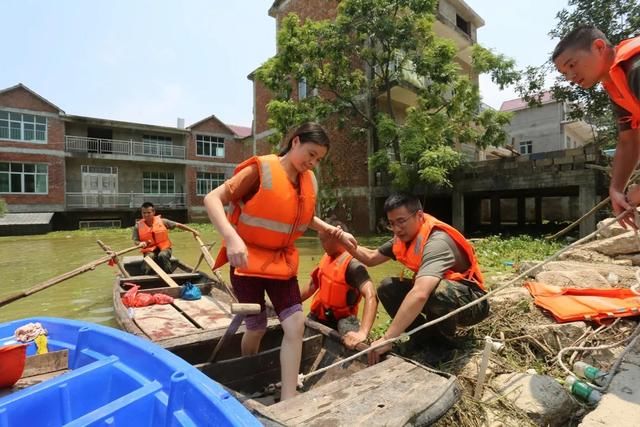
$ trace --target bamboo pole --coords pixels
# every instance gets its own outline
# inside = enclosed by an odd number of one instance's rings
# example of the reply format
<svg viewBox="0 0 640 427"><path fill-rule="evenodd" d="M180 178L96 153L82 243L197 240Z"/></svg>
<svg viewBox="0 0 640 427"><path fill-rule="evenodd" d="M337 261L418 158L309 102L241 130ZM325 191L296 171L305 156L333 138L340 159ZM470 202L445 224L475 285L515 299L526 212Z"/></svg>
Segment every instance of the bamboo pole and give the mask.
<svg viewBox="0 0 640 427"><path fill-rule="evenodd" d="M97 240L97 243L107 254L112 256L112 260L113 260L120 271L123 277L127 278L131 276L126 272L126 271L121 263L119 259L108 245L104 244L101 240Z"/></svg>
<svg viewBox="0 0 640 427"><path fill-rule="evenodd" d="M0 300L0 307L8 304L12 302L25 297L41 291L68 279L74 277L87 271L95 269L98 265L106 263L112 259L112 255L108 255L63 274L27 289L4 298ZM139 246L138 245L113 253L117 256L127 253L139 248Z"/></svg>

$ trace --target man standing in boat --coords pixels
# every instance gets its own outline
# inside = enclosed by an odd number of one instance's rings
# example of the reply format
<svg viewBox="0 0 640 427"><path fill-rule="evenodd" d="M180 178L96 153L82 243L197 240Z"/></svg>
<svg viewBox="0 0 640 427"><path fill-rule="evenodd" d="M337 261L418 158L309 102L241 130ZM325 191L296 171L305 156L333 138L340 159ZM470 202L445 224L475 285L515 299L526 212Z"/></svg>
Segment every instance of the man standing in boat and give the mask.
<svg viewBox="0 0 640 427"><path fill-rule="evenodd" d="M172 251L172 244L169 238L168 231L177 228L193 233L194 237L200 236L198 231L186 225L163 218L159 215L155 215L155 206L150 202L144 202L141 207L141 212L142 218L134 225L132 233L132 239L136 245L142 243L142 250L143 256L151 256L154 261L167 273L171 273L172 269L171 261ZM152 270L146 263L142 263L143 274L153 274Z"/></svg>
<svg viewBox="0 0 640 427"><path fill-rule="evenodd" d="M384 307L393 320L384 336L372 344L372 347L384 340L398 337L404 332L447 314L456 309L479 298L485 294L483 279L472 247L460 232L451 226L423 212L421 202L413 196L398 194L390 196L385 202L384 211L395 237L376 249L370 249L359 246L354 250L348 249L351 254L367 266L375 266L393 259L398 261L415 274L412 280L399 277L387 278L382 281L378 289L378 296ZM488 302L484 301L413 336L413 341L427 346L448 341L455 334L456 325L468 326L479 322L489 314ZM377 363L382 355L391 349L391 343L369 353L369 363Z"/></svg>
<svg viewBox="0 0 640 427"><path fill-rule="evenodd" d="M313 295L309 316L310 318L339 331L343 336L343 341L347 347L352 349L366 340L375 319L378 303L375 288L365 266L348 253L336 237L321 230L318 235L325 252L318 266L312 273L311 278L306 288L301 291L301 298L303 302ZM363 322L359 323L357 319L359 304L364 298ZM343 231L348 232L345 225L335 221L330 225L339 226Z"/></svg>

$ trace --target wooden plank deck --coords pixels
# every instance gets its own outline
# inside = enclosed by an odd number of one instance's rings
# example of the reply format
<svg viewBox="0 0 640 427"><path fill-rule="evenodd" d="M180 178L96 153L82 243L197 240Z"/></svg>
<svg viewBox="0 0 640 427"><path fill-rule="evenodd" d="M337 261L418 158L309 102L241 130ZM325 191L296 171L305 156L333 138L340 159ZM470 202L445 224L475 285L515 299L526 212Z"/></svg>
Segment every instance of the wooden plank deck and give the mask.
<svg viewBox="0 0 640 427"><path fill-rule="evenodd" d="M201 299L192 301L184 300L179 298L174 300L173 304L188 316L198 325L203 329L214 329L225 328L230 324L232 315L231 315L229 305L221 301L212 298L204 295Z"/></svg>
<svg viewBox="0 0 640 427"><path fill-rule="evenodd" d="M451 381L414 364L397 357L392 356L382 362L341 379L315 388L294 398L268 407L260 412L288 426L313 426L366 425L370 426L387 425L404 425L411 422L420 414L436 403L451 387Z"/></svg>
<svg viewBox="0 0 640 427"><path fill-rule="evenodd" d="M134 308L134 316L133 320L144 333L153 341L185 335L200 330L187 319L172 305L156 305Z"/></svg>

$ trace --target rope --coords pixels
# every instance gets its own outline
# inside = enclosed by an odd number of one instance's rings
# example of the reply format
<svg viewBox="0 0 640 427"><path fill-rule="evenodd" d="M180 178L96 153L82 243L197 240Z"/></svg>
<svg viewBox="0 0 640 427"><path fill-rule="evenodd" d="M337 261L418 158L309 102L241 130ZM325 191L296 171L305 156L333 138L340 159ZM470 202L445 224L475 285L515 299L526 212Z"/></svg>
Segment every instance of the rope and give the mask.
<svg viewBox="0 0 640 427"><path fill-rule="evenodd" d="M552 261L565 252L572 248L589 240L605 229L609 227L635 208L630 208L620 214L613 220L605 224L599 229L561 249L538 264L530 268L504 284L488 292L483 296L436 319L427 322L417 327L394 338L388 338L375 345L370 347L344 359L327 366L300 376L300 380L303 381L311 377L318 375L336 367L356 359L374 350L399 341L404 342L408 341L411 335L421 330L441 322L461 312L486 300L491 296L504 289L511 286L515 283L528 275L528 274Z"/></svg>
<svg viewBox="0 0 640 427"><path fill-rule="evenodd" d="M630 342L616 360L609 371L610 375L606 377L605 385L600 386L591 383L585 380L580 380L586 383L591 387L601 392L605 392L611 384L614 376L613 374L617 372L625 356L635 345L640 335L640 323L638 325L632 334L628 337L622 340L612 344L590 347L567 347L563 349L558 353L557 358L560 367L573 377L575 374L566 366L562 360L562 355L569 351L594 351L603 350L616 347L630 340Z"/></svg>

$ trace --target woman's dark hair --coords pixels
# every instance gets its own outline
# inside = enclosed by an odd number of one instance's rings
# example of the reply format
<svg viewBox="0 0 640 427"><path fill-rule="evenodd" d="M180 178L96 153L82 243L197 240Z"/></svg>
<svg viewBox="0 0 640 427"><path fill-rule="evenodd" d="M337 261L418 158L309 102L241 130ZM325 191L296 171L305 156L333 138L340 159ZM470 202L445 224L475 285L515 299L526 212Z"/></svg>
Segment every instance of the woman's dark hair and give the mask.
<svg viewBox="0 0 640 427"><path fill-rule="evenodd" d="M290 138L287 145L279 154L279 156L283 156L289 152L292 146L293 140L297 137L299 137L301 143L305 143L310 142L327 148L327 151L330 147L330 142L325 130L321 125L315 122L306 122L297 128Z"/></svg>

